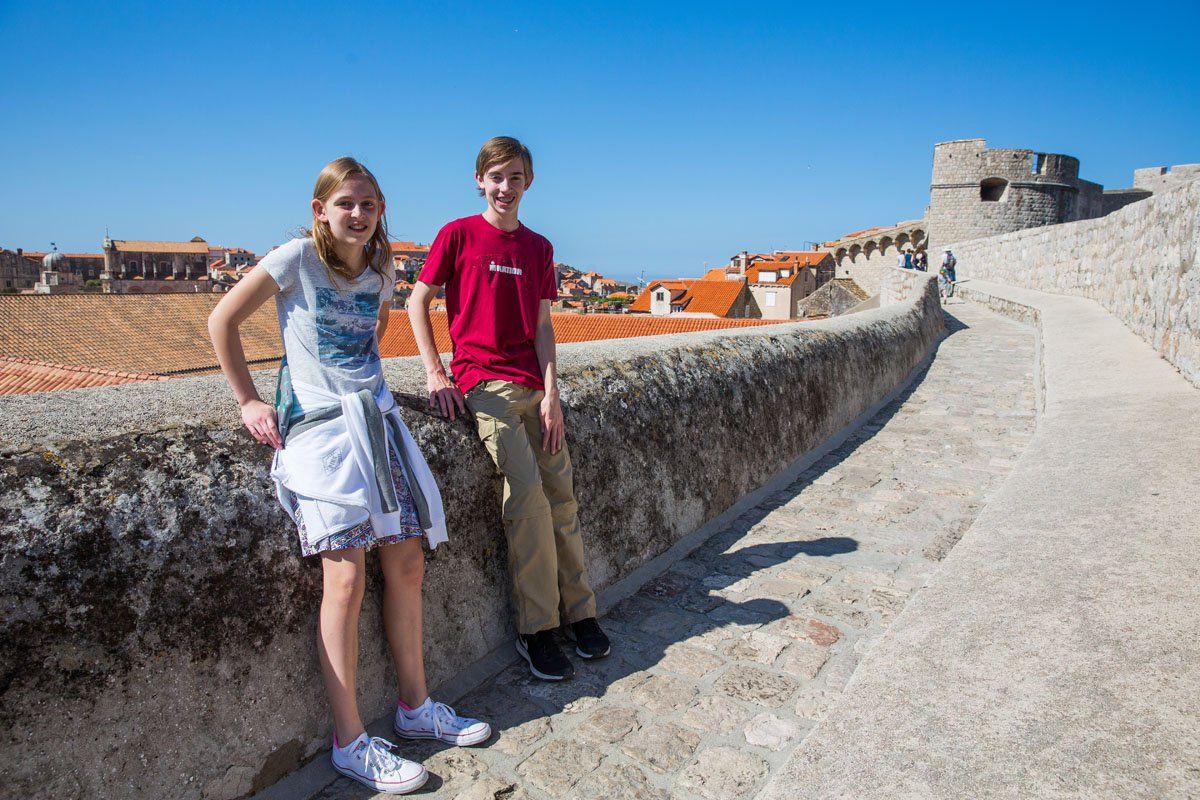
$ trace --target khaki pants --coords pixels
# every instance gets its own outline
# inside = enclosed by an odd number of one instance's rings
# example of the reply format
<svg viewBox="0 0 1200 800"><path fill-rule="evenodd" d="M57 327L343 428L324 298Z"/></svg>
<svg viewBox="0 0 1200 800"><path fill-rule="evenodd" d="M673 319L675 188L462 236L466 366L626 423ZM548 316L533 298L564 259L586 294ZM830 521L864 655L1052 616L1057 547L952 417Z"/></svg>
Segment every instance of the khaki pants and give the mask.
<svg viewBox="0 0 1200 800"><path fill-rule="evenodd" d="M509 567L513 583L512 595L521 634L530 634L556 627L562 622L574 622L597 615L594 595L588 583L573 487L572 467L565 443L556 455L542 449L539 405L545 394L507 381L491 380L479 384L464 399L475 417L478 433L504 477L502 515L507 538Z"/></svg>

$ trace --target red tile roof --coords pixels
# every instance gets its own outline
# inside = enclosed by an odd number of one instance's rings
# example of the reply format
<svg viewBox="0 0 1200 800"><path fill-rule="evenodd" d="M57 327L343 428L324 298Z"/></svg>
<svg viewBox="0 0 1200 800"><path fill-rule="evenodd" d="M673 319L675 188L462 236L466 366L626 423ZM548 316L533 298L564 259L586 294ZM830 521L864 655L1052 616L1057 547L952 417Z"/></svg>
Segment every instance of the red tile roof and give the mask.
<svg viewBox="0 0 1200 800"><path fill-rule="evenodd" d="M72 389L150 381L168 380L163 376L112 371L88 367L78 367L48 363L16 357L4 356L0 358L0 395L21 394Z"/></svg>
<svg viewBox="0 0 1200 800"><path fill-rule="evenodd" d="M844 234L839 238L843 240L856 237L876 231L886 230L894 226L874 226L868 228L854 231Z"/></svg>
<svg viewBox="0 0 1200 800"><path fill-rule="evenodd" d="M828 252L822 251L780 251L775 254L777 259L781 261L789 261L804 266L816 266L827 260L831 260L832 256Z"/></svg>
<svg viewBox="0 0 1200 800"><path fill-rule="evenodd" d="M163 375L214 372L220 369L207 330L207 317L223 295L206 292L161 294L116 294L0 295L0 355L19 357L61 366L90 367L119 372ZM257 365L277 360L282 353L275 304L268 302L241 324L242 344L249 363Z"/></svg>
<svg viewBox="0 0 1200 800"><path fill-rule="evenodd" d="M779 324L776 320L745 319L719 319L699 317L658 317L622 314L591 314L555 313L551 315L557 343L565 343L659 335L771 324ZM380 346L381 357L413 356L418 354L406 311L392 310L386 332ZM430 312L430 317L439 352L451 352L451 345L445 312Z"/></svg>
<svg viewBox="0 0 1200 800"><path fill-rule="evenodd" d="M697 281L690 286L685 297L686 304L684 310L689 313L706 313L721 317L727 316L740 295L747 288L742 281L726 280L724 281Z"/></svg>
<svg viewBox="0 0 1200 800"><path fill-rule="evenodd" d="M691 284L695 283L696 279L675 279L673 280L661 280L651 281L642 291L630 306L629 311L649 313L650 309L650 296L653 289L662 285L672 291L672 302L677 298L676 293L687 289Z"/></svg>

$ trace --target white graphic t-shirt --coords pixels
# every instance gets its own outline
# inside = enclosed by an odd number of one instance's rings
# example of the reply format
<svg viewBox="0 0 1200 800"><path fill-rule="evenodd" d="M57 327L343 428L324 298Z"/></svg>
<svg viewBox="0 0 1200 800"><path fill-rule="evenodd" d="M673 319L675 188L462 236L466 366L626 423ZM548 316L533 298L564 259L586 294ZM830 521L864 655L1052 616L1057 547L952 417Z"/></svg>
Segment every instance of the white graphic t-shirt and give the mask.
<svg viewBox="0 0 1200 800"><path fill-rule="evenodd" d="M375 328L381 304L390 300L394 292L394 275L389 261L386 277L368 268L356 280L348 281L335 274L331 283L330 273L320 259L310 237L293 239L265 256L258 266L268 272L281 289L276 298L281 335L292 381L309 384L342 396L366 388L374 394L383 380ZM297 405L293 415L304 411Z"/></svg>

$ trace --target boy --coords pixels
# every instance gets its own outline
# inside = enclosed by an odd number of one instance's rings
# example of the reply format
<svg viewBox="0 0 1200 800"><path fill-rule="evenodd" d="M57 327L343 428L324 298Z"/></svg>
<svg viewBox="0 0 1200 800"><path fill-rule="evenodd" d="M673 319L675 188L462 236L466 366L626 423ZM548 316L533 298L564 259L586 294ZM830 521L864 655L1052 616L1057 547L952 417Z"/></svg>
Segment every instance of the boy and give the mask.
<svg viewBox="0 0 1200 800"><path fill-rule="evenodd" d="M551 243L518 222L519 203L534 179L530 150L513 137L496 137L485 143L477 158L475 179L488 207L482 214L451 221L439 231L407 305L414 335L425 366L431 405L451 420L466 407L473 413L478 433L504 477L503 516L518 624L516 647L536 677L554 682L572 676L574 668L555 642L554 630L562 624L564 634L575 642L577 655L588 660L608 656L611 645L595 620L596 602L588 583L558 391L554 334L550 314L551 302L558 297ZM436 349L428 308L443 284L453 350L451 378L446 375Z"/></svg>

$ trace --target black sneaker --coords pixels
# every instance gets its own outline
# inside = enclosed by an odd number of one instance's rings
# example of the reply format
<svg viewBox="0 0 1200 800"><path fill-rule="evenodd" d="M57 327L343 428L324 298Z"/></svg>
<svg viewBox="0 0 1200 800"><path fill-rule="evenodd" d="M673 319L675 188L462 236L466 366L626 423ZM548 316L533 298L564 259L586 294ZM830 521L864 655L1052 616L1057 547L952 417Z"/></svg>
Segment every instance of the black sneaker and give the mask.
<svg viewBox="0 0 1200 800"><path fill-rule="evenodd" d="M564 626L563 632L567 639L576 643L576 652L580 657L588 660L604 658L610 654L610 643L608 638L601 629L596 619L592 617Z"/></svg>
<svg viewBox="0 0 1200 800"><path fill-rule="evenodd" d="M528 662L531 673L539 679L549 681L561 681L574 675L574 667L555 642L553 630L548 630L529 635L519 634L516 641L517 652Z"/></svg>

